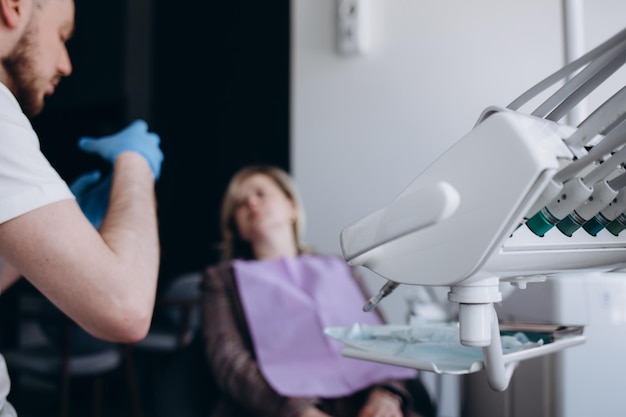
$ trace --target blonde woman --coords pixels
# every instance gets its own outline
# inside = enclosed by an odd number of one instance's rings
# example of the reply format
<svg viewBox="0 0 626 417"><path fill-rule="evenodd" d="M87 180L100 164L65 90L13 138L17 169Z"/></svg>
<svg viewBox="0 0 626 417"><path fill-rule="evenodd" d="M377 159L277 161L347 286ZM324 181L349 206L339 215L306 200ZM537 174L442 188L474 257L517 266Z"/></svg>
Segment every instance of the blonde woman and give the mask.
<svg viewBox="0 0 626 417"><path fill-rule="evenodd" d="M324 256L309 251L301 243L304 215L297 193L289 176L280 168L269 166L254 166L241 169L230 181L222 204L223 262L206 270L203 282L203 314L206 357L220 391L219 399L212 417L328 417L388 417L419 416L414 410L416 405L406 385L408 381L415 381L416 371L409 369L341 357L341 345L323 334L323 327L351 325L356 322L374 324L382 323L380 317L373 313L364 313L361 308L366 299L361 287L349 266L338 257Z"/></svg>

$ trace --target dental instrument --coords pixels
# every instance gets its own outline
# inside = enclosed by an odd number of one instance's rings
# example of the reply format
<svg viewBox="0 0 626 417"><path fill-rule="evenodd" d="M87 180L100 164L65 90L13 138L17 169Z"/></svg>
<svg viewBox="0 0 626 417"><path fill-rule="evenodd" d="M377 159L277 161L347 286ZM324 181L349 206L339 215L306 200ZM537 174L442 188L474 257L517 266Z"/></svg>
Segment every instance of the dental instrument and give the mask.
<svg viewBox="0 0 626 417"><path fill-rule="evenodd" d="M573 233L593 218L612 201L615 199L620 190L626 186L626 174L622 174L611 180L605 180L594 185L594 193L579 207L562 220L556 224L557 228L563 233L571 237Z"/></svg>
<svg viewBox="0 0 626 417"><path fill-rule="evenodd" d="M536 214L526 221L526 225L536 234L541 237L554 226L558 224L568 216L576 219L581 218L581 223L588 219L599 211L595 209L595 203L590 208L594 211L584 218L576 212L576 208L582 205L584 201L590 199L594 191L594 184L599 183L595 187L598 191L594 194L606 194L601 200L608 199L607 204L616 194L615 190L608 187L606 181L600 183L605 178L621 166L626 160L626 148L622 148L617 152L601 164L597 165L589 174L582 177L578 177L563 184L561 193L549 204L543 208Z"/></svg>

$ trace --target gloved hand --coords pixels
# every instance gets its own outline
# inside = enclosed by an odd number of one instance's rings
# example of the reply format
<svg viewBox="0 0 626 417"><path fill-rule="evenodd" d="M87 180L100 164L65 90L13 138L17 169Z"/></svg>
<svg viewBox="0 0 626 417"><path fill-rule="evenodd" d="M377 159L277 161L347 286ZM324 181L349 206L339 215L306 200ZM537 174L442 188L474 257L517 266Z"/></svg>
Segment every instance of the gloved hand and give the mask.
<svg viewBox="0 0 626 417"><path fill-rule="evenodd" d="M110 173L106 178L101 179L102 173L98 170L83 174L79 177L70 185L70 189L76 197L78 203L86 217L97 230L100 227L109 204L109 198L112 178Z"/></svg>
<svg viewBox="0 0 626 417"><path fill-rule="evenodd" d="M146 122L142 120L136 120L123 130L115 134L100 138L82 137L78 143L79 148L88 153L96 154L113 164L118 154L124 151L134 151L139 153L147 159L156 180L160 177L161 164L163 160L163 153L159 147L160 139L156 133L148 132Z"/></svg>

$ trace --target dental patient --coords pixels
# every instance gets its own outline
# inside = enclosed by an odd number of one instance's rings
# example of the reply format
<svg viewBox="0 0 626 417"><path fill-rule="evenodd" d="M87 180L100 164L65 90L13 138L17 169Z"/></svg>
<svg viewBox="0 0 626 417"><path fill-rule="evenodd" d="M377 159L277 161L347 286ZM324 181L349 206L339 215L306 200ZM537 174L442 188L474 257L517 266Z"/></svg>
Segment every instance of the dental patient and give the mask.
<svg viewBox="0 0 626 417"><path fill-rule="evenodd" d="M301 243L304 215L293 181L283 170L270 166L251 166L241 170L231 179L222 204L222 263L206 269L203 281L203 330L207 362L221 393L211 416L216 417L375 417L430 416L432 405L427 395L414 396L414 387L421 387L415 370L344 357L341 353L341 343L325 336L322 330L329 326L347 326L357 323L376 325L384 323L377 312L364 313L361 309L367 299L363 286L350 267L339 257L321 255L306 249Z"/></svg>

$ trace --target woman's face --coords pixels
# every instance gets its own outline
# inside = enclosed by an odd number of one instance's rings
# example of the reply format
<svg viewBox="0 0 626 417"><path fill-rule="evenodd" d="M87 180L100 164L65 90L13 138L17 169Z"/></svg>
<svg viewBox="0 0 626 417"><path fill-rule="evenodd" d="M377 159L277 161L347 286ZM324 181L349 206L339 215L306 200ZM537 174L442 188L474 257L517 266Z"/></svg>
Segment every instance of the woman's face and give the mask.
<svg viewBox="0 0 626 417"><path fill-rule="evenodd" d="M252 175L241 182L235 200L234 217L241 239L252 244L258 241L268 238L277 233L286 233L293 234L293 224L296 217L296 211L294 203L289 199L278 185L268 176L259 173Z"/></svg>

